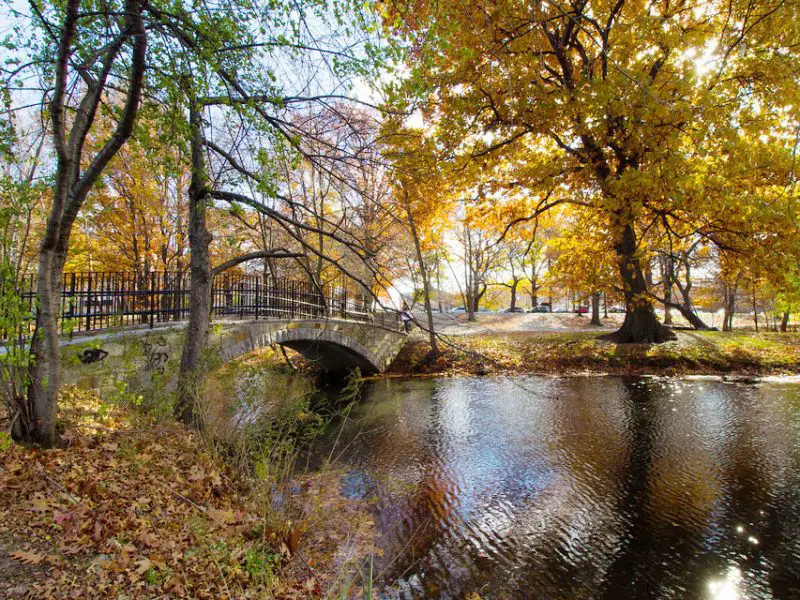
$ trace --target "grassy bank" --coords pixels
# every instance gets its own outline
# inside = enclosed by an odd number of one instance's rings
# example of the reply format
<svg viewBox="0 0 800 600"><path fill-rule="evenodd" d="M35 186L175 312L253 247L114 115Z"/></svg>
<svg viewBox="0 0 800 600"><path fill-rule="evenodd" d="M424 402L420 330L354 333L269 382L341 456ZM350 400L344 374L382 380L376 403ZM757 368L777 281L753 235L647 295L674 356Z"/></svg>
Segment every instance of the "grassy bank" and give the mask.
<svg viewBox="0 0 800 600"><path fill-rule="evenodd" d="M103 400L94 392L70 388L63 389L59 424L63 445L53 450L28 449L0 436L0 598L280 598L339 597L371 555L372 522L364 502L342 498L335 467L314 475L290 470L302 436L314 436L324 418L310 410L307 402L310 385L306 377L281 373L269 360L250 357L209 379L204 392L218 410L208 415L226 423L242 412L241 402L232 400L233 387L254 388L247 401L257 403L258 396L288 400L271 417L251 413L235 438L231 430L194 432L173 421L167 407L147 406L147 400L130 395Z"/></svg>
<svg viewBox="0 0 800 600"><path fill-rule="evenodd" d="M574 373L595 372L602 373L676 375L685 374L723 374L756 375L800 373L800 337L795 333L699 332L680 330L676 341L658 345L620 345L601 339L601 332L566 332L560 333L518 332L466 335L449 338L453 346L442 344L442 354L434 360L429 359L427 345L421 340L411 340L392 367L392 373L398 375L443 374L533 373Z"/></svg>

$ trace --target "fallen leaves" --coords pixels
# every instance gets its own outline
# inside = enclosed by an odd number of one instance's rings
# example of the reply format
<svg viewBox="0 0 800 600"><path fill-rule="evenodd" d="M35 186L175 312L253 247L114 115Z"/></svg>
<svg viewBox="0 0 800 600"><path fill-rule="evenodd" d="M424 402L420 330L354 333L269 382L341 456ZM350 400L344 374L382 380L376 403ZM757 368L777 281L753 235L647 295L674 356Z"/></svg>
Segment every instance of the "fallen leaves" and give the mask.
<svg viewBox="0 0 800 600"><path fill-rule="evenodd" d="M7 555L25 567L47 568L34 579L20 570L17 581L4 572L0 578L8 581L8 589L21 585L37 598L106 597L147 597L179 592L186 598L215 598L230 595L225 586L238 585L237 598L264 594L263 585L253 582L241 562L250 547L260 548L261 539L247 534L257 526L257 518L251 515L192 434L179 426L133 427L116 409L102 406L97 398L71 391L71 397L83 403L69 418L84 425L99 407L105 416L102 427L83 427L69 430L70 447L43 451L14 445L0 454L0 489L15 489L15 494L0 494L0 514L4 515L2 528L13 540L25 540L24 546ZM133 432L117 436L112 424ZM0 597L5 597L6 583L0 584Z"/></svg>
<svg viewBox="0 0 800 600"><path fill-rule="evenodd" d="M148 558L144 558L136 562L136 573L140 575L144 575L148 571L153 568L153 564Z"/></svg>
<svg viewBox="0 0 800 600"><path fill-rule="evenodd" d="M264 505L248 497L244 487L233 488L233 475L211 459L197 435L180 426L137 422L118 408L105 405L90 393L70 390L63 408L67 422L81 424L66 430L67 447L45 451L13 445L0 453L0 488L14 492L0 495L0 597L50 599L95 598L298 598L319 597L330 591L340 574L372 550L373 523L366 507L340 497L338 479L333 473L303 482L304 504L314 515L287 523L256 516ZM103 413L102 426L93 426L98 413ZM313 532L307 522L315 522Z"/></svg>
<svg viewBox="0 0 800 600"><path fill-rule="evenodd" d="M41 563L46 557L43 555L32 552L19 550L9 553L10 557L21 562L25 564L32 565L37 565Z"/></svg>
<svg viewBox="0 0 800 600"><path fill-rule="evenodd" d="M207 511L208 516L215 522L220 525L228 525L232 524L236 522L236 516L233 511L219 510L210 507Z"/></svg>

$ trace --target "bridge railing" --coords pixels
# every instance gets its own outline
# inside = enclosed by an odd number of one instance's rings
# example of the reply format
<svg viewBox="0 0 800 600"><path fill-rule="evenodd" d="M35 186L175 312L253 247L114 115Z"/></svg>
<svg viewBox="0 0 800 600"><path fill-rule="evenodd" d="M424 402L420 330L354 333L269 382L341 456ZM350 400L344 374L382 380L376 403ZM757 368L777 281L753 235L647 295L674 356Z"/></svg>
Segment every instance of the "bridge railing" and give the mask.
<svg viewBox="0 0 800 600"><path fill-rule="evenodd" d="M184 272L157 272L143 273L121 272L65 273L62 282L59 326L61 334L92 332L139 325L153 328L158 324L186 320L190 311L191 284L189 274ZM224 275L213 278L211 318L218 319L294 319L311 318L315 319L338 318L376 323L388 327L399 328L397 314L373 311L370 297L363 293L357 294L343 287L327 286L321 291L306 281L270 278L259 275ZM29 307L31 314L35 314L35 280L31 275L24 283L20 295ZM1 331L0 337L8 337Z"/></svg>

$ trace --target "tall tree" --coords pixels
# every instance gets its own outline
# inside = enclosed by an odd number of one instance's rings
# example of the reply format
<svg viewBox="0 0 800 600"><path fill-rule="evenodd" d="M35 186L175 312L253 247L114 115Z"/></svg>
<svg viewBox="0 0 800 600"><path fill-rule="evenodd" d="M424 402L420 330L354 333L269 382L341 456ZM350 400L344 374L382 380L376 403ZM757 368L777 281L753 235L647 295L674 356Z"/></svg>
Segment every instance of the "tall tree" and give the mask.
<svg viewBox="0 0 800 600"><path fill-rule="evenodd" d="M141 109L139 120L130 139L109 163L83 208L78 220L82 242L80 248L71 248L67 265L76 270L126 271L135 273L143 283L151 271L186 271L189 253L186 235L188 168L186 153L174 132L162 131L167 120L159 114L159 107L148 103ZM87 141L87 148L91 150L104 141L108 127L98 127Z"/></svg>
<svg viewBox="0 0 800 600"><path fill-rule="evenodd" d="M711 198L699 192L715 180L701 172L713 155L725 161L755 146L785 148L785 134L796 117L800 34L794 26L797 4L778 0L742 3L712 2L549 1L532 5L518 0L462 3L448 0L433 4L419 0L407 0L384 5L386 27L404 38L410 53L410 75L399 88L398 103L418 102L433 134L463 167L461 172L468 181L493 183L495 189L554 187L563 202L584 204L609 233L628 311L616 339L625 342L660 342L672 334L658 322L648 292L644 238L652 220L679 212L693 217L708 211ZM789 170L786 159L766 167L773 174ZM725 199L742 205L753 198ZM765 112L762 106L775 106L776 99L781 108ZM768 134L776 138L759 141L758 134ZM751 169L750 178L764 176Z"/></svg>
<svg viewBox="0 0 800 600"><path fill-rule="evenodd" d="M189 189L189 237L191 253L192 304L179 375L177 412L186 423L199 424L196 390L209 331L211 272L209 249L213 236L207 221L209 204L226 203L238 210L245 208L262 214L310 253L335 266L352 280L359 280L339 256L331 255L309 243L305 234L319 232L320 226L295 219L290 212L298 207L282 186L275 158L285 152L334 173L341 164L359 164L360 154L339 147L334 138L316 127L314 121L300 118L335 102L352 102L347 94L347 82L354 74L372 74L380 48L369 43L370 22L357 3L308 1L273 5L268 12L249 3L232 0L211 7L148 7L159 23L157 28L177 58L173 72L182 73L173 89L189 113L187 130L191 161L191 181ZM349 231L325 228L322 234L367 260L370 253ZM337 36L321 36L310 21L335 23L342 28ZM241 261L264 256L245 253Z"/></svg>
<svg viewBox="0 0 800 600"><path fill-rule="evenodd" d="M51 139L55 152L55 174L50 211L40 247L37 274L37 297L36 332L32 339L31 350L33 356L28 393L17 416L17 437L47 446L56 442L56 405L61 382L58 326L61 280L73 226L86 197L107 165L131 135L143 90L147 39L142 3L138 0L129 0L108 9L121 17L111 19L85 6L78 0L69 0L64 4L31 4L35 35L30 45L40 54L31 65L42 66L41 77L48 80L44 96L51 122ZM98 111L112 87L120 100L115 116L115 125L103 144L91 152L85 144L96 123Z"/></svg>
<svg viewBox="0 0 800 600"><path fill-rule="evenodd" d="M451 211L451 197L445 192L444 175L437 167L436 153L432 145L418 129L406 127L396 117L385 124L385 153L392 166L392 176L394 184L393 200L398 210L392 212L403 222L411 243L412 253L421 281L422 298L426 316L428 340L432 357L439 354L433 312L433 276L435 265L432 259L439 259L433 250L442 243L443 223ZM411 267L412 277L415 270Z"/></svg>

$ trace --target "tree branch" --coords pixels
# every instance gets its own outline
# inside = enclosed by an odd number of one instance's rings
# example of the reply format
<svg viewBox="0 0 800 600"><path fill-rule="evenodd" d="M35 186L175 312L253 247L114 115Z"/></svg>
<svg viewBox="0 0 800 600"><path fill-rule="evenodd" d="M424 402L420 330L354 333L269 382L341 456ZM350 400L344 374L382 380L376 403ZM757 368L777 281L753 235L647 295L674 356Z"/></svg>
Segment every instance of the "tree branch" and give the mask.
<svg viewBox="0 0 800 600"><path fill-rule="evenodd" d="M295 252L290 252L284 249L275 249L271 250L266 250L256 251L235 257L225 262L212 269L212 275L216 276L227 270L236 266L244 262L261 258L300 258L305 256L304 254Z"/></svg>

